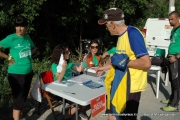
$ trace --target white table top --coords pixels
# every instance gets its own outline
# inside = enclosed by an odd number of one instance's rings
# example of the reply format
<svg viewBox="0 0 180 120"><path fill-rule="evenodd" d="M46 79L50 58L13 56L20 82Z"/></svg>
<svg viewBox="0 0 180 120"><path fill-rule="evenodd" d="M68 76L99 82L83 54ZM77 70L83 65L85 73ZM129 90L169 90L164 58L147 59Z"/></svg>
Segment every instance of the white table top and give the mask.
<svg viewBox="0 0 180 120"><path fill-rule="evenodd" d="M161 67L160 66L152 65L151 66L150 70L161 70Z"/></svg>
<svg viewBox="0 0 180 120"><path fill-rule="evenodd" d="M85 106L91 103L90 102L90 101L95 98L101 95L106 93L104 83L103 82L99 82L97 81L101 78L99 77L95 77L84 74L81 75L77 77L82 77L84 78L93 80L93 81L103 85L104 87L96 88L97 89L92 89L83 85L81 85L77 83L76 83L73 85L69 87L65 86L61 86L56 84L49 83L51 84L46 84L42 85L42 87L41 88L46 91L51 92L51 93L64 98L65 99L69 100L80 105ZM68 92L72 92L70 93L66 93ZM72 93L76 93L74 94L70 94ZM64 91L65 91L67 92L63 92Z"/></svg>

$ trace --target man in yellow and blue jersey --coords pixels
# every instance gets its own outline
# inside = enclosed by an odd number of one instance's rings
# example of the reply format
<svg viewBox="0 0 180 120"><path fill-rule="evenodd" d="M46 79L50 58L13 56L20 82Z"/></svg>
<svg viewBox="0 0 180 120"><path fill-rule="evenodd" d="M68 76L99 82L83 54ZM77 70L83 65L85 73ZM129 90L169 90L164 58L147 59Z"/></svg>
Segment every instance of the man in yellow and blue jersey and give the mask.
<svg viewBox="0 0 180 120"><path fill-rule="evenodd" d="M113 99L113 97L117 99L114 101L119 101L120 103L122 98L118 97L118 96L118 94L113 93L113 95L117 95L117 96L113 96L111 95L110 102L110 106L111 105L110 109L113 115L114 108L116 112L115 115L110 117L111 120L117 120L122 118L121 115L116 115L116 113L120 114L124 113L127 115L125 119L134 120L136 120L138 111L140 96L141 96L141 92L145 90L147 86L147 71L151 66L151 64L149 56L146 48L146 44L144 39L139 29L129 25L129 26L125 25L124 14L122 10L118 8L111 8L106 10L103 13L103 17L98 22L98 24L102 25L106 25L106 29L109 30L110 34L113 35L119 36L118 39L116 49L116 56L121 55L127 55L129 59L127 63L127 67L130 74L125 78L130 78L130 92L127 96L127 99L125 104L125 108L119 111L116 111L120 108L119 107L117 102L112 103ZM118 75L114 71L118 70L119 69L117 64L117 67L116 64L112 63L112 64L102 69L102 68L97 69L97 75L101 75L102 71L109 69L112 74L110 74L110 75L114 74L114 78L112 81L116 79ZM110 94L112 94L112 90L116 89L115 93L120 87L116 85L117 88L112 88L114 87L112 83L110 89ZM119 59L119 64L121 64L123 60L124 59ZM118 57L116 57L116 61L117 63ZM126 84L128 82L122 82ZM114 70L111 71L112 67ZM121 81L119 84L122 85ZM123 77L122 75L122 79L124 79Z"/></svg>

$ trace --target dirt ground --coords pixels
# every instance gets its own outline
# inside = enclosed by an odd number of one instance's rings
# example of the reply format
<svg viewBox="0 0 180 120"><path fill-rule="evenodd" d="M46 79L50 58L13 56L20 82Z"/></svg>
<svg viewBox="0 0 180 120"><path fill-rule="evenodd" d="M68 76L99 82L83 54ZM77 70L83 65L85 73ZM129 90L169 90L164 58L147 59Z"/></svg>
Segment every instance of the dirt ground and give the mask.
<svg viewBox="0 0 180 120"><path fill-rule="evenodd" d="M37 111L38 107L38 102L31 98L28 98L27 103L26 101L25 108L23 114L23 120L54 120L54 118L46 100L46 99L43 98L42 106L40 110L40 114L39 116ZM12 107L8 107L6 111L2 112L0 116L0 120L13 120L12 115ZM63 119L62 110L62 105L60 105L55 108L54 109L56 114L60 114L57 116L58 120L62 120ZM85 110L85 112L89 118L91 117L90 114L90 107L88 106ZM97 118L101 117L103 119L97 119L100 120L105 120L105 116L101 116L101 114L99 115L95 118L94 119L97 120L96 118L99 117ZM75 120L75 116L76 115L72 116L71 120ZM103 110L102 115L104 112Z"/></svg>

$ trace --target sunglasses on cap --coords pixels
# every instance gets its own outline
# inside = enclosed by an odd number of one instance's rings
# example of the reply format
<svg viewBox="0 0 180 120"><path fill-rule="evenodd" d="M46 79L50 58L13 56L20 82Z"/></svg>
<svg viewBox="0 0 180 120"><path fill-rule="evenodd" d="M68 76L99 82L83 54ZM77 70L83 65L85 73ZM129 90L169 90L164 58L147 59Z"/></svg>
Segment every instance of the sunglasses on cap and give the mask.
<svg viewBox="0 0 180 120"><path fill-rule="evenodd" d="M98 49L98 46L91 46L91 49L96 49L94 48Z"/></svg>

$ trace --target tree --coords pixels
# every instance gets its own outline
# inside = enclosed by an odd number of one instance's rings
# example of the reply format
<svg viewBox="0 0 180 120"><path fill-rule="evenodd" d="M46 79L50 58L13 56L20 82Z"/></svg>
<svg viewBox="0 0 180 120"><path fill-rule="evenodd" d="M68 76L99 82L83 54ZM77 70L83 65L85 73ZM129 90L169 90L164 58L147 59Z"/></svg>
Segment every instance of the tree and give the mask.
<svg viewBox="0 0 180 120"><path fill-rule="evenodd" d="M39 15L38 11L39 11L44 1L47 1L45 0L14 0L3 0L1 1L0 2L0 10L1 8L0 17L1 15L0 22L0 26L6 28L10 27L12 31L13 27L13 24L14 26L13 22L16 16L17 17L18 15L22 15L25 16L28 20L29 24L30 28L29 26L29 32L35 31L34 30L32 22L34 21L35 17Z"/></svg>

